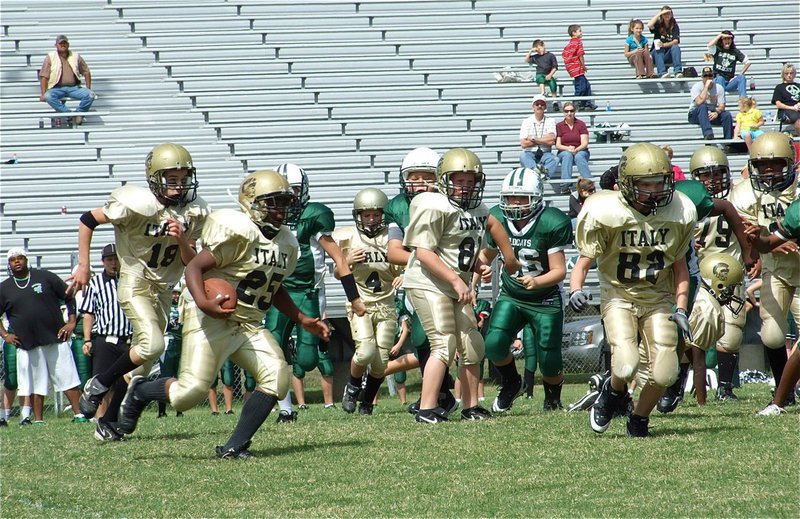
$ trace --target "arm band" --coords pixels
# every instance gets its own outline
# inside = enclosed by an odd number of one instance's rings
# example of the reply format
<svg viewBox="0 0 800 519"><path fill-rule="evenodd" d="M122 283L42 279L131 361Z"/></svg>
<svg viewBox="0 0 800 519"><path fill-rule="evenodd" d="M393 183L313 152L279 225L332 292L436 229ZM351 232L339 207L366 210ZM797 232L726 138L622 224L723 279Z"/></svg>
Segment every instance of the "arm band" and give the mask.
<svg viewBox="0 0 800 519"><path fill-rule="evenodd" d="M342 285L346 295L347 299L351 302L361 297L360 296L353 274L351 273L341 278L340 281Z"/></svg>
<svg viewBox="0 0 800 519"><path fill-rule="evenodd" d="M87 226L89 229L94 230L99 224L93 215L91 211L87 211L81 215L80 220L83 224Z"/></svg>

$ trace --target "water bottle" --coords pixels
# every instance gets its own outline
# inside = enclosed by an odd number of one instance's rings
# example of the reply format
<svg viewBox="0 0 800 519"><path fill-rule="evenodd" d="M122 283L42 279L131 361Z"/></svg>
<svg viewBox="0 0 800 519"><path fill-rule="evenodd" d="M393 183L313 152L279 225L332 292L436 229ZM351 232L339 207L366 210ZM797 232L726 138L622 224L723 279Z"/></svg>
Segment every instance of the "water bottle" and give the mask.
<svg viewBox="0 0 800 519"><path fill-rule="evenodd" d="M612 111L612 109L610 101L606 101L606 105L605 110L608 112Z"/></svg>
<svg viewBox="0 0 800 519"><path fill-rule="evenodd" d="M45 128L44 127L44 118L39 118L38 123L38 127L41 129Z"/></svg>
<svg viewBox="0 0 800 519"><path fill-rule="evenodd" d="M6 164L10 164L11 165L19 163L16 153L12 153L12 155L10 159L6 161Z"/></svg>
<svg viewBox="0 0 800 519"><path fill-rule="evenodd" d="M750 90L756 90L756 82L754 78L751 78L750 84L749 86Z"/></svg>

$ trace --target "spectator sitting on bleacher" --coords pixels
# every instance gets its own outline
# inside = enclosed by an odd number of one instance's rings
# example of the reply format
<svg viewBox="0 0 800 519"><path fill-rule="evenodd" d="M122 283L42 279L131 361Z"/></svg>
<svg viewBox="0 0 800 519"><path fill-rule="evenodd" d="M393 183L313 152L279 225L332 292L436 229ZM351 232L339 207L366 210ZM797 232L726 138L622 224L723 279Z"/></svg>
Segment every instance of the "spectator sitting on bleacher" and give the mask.
<svg viewBox="0 0 800 519"><path fill-rule="evenodd" d="M655 77L653 59L650 53L647 39L643 34L644 25L642 21L638 19L632 19L629 23L628 36L625 41L624 50L624 55L635 69L636 73L636 79L642 79Z"/></svg>
<svg viewBox="0 0 800 519"><path fill-rule="evenodd" d="M546 98L542 95L538 94L533 97L532 107L534 113L522 122L519 137L521 146L523 150L520 157L520 162L524 167L535 170L540 163L546 170L548 178L552 178L555 174L557 166L557 160L551 150L556 141L556 125L553 119L546 116Z"/></svg>
<svg viewBox="0 0 800 519"><path fill-rule="evenodd" d="M618 181L618 165L612 166L601 175L599 183L602 190L619 190Z"/></svg>
<svg viewBox="0 0 800 519"><path fill-rule="evenodd" d="M589 136L588 129L585 123L576 117L576 106L571 102L565 102L564 107L564 120L556 124L556 146L561 167L561 180L566 181L572 178L573 165L577 165L580 176L586 178L591 178L591 173L588 164L590 153L588 149L589 143ZM570 193L570 186L565 182L561 187L562 193Z"/></svg>
<svg viewBox="0 0 800 519"><path fill-rule="evenodd" d="M727 92L737 90L739 97L746 97L747 79L745 75L750 66L749 58L735 46L733 32L725 30L714 37L708 44L708 54L712 55L714 64L713 69L715 82L721 86ZM736 74L736 61L742 62L743 66L740 74Z"/></svg>
<svg viewBox="0 0 800 519"><path fill-rule="evenodd" d="M545 95L545 84L549 87L551 97L555 99L557 96L557 84L554 77L558 68L557 60L554 54L546 51L545 44L540 38L533 41L531 50L526 54L525 63L536 65L536 72L535 81L539 86L540 94ZM553 100L552 108L555 112L559 111L559 103Z"/></svg>
<svg viewBox="0 0 800 519"><path fill-rule="evenodd" d="M661 148L667 155L672 165L673 175L673 180L676 182L686 180L685 175L680 167L676 165L672 162L674 154L673 148L669 145L662 145Z"/></svg>
<svg viewBox="0 0 800 519"><path fill-rule="evenodd" d="M740 97L738 102L739 112L735 118L734 139L741 137L744 141L749 152L749 150L753 140L764 133L760 128L765 122L763 115L757 107L757 103L754 97Z"/></svg>
<svg viewBox="0 0 800 519"><path fill-rule="evenodd" d="M69 41L65 35L58 35L55 45L56 50L49 53L45 58L39 73L41 94L40 101L46 102L56 111L62 113L70 112L69 108L63 102L64 98L76 99L81 102L75 112L85 112L89 110L96 96L91 90L92 78L88 65L78 53L69 50ZM73 118L73 122L77 125L83 124L83 117L79 115ZM81 86L80 75L85 79L85 87ZM57 118L57 125L61 120Z"/></svg>
<svg viewBox="0 0 800 519"><path fill-rule="evenodd" d="M694 84L691 89L691 102L688 114L688 121L701 127L704 139L709 140L715 139L711 126L722 126L725 139L731 139L733 134L733 119L730 113L725 110L725 91L722 86L714 82L714 74L711 67L703 67L701 81Z"/></svg>
<svg viewBox="0 0 800 519"><path fill-rule="evenodd" d="M576 192L570 196L569 205L568 216L573 219L577 218L578 215L582 208L585 201L588 197L596 192L596 188L593 180L586 178L579 178L576 184Z"/></svg>
<svg viewBox="0 0 800 519"><path fill-rule="evenodd" d="M771 101L779 110L778 117L781 122L792 124L796 135L800 135L800 84L795 82L796 73L796 69L791 63L787 63L783 66L782 73L782 82L775 87Z"/></svg>
<svg viewBox="0 0 800 519"><path fill-rule="evenodd" d="M651 51L658 75L665 78L673 76L677 78L683 77L680 44L680 31L679 26L675 19L671 8L665 4L660 12L652 17L647 24L653 35L653 46ZM667 66L670 62L674 66L672 75L667 70Z"/></svg>

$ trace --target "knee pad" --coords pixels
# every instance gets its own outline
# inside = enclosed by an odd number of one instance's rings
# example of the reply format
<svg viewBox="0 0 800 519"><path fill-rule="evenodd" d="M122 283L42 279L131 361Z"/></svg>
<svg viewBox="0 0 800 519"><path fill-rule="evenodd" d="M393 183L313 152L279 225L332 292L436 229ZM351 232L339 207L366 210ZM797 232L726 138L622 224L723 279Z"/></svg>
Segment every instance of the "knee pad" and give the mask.
<svg viewBox="0 0 800 519"><path fill-rule="evenodd" d="M508 356L512 342L516 335L510 330L495 328L490 328L485 339L485 352L486 356L490 361L495 362L503 360Z"/></svg>
<svg viewBox="0 0 800 519"><path fill-rule="evenodd" d="M365 367L371 364L377 352L377 344L373 337L370 338L365 340L365 339L360 340L354 355L353 359L356 364L362 367Z"/></svg>
<svg viewBox="0 0 800 519"><path fill-rule="evenodd" d="M296 362L292 364L292 375L297 378L301 380L305 378L306 371Z"/></svg>
<svg viewBox="0 0 800 519"><path fill-rule="evenodd" d="M660 350L653 359L651 368L652 373L648 380L656 386L664 388L671 386L677 380L679 373L679 368L677 355L666 350Z"/></svg>
<svg viewBox="0 0 800 519"><path fill-rule="evenodd" d="M400 384L405 384L405 383L407 379L407 373L403 371L404 372L398 372L393 375L395 383Z"/></svg>
<svg viewBox="0 0 800 519"><path fill-rule="evenodd" d="M318 364L318 368L320 372L323 377L332 377L334 374L334 368L333 363L330 359L327 354L323 355L320 355L320 359Z"/></svg>
<svg viewBox="0 0 800 519"><path fill-rule="evenodd" d="M560 348L558 351L546 350L542 350L539 365L542 375L548 377L555 377L562 374L563 370L563 360Z"/></svg>
<svg viewBox="0 0 800 519"><path fill-rule="evenodd" d="M760 335L764 346L771 349L785 348L786 334L788 330L788 324L785 318L779 321L770 316L762 321L761 331Z"/></svg>
<svg viewBox="0 0 800 519"><path fill-rule="evenodd" d="M718 342L717 345L721 347L727 352L732 353L736 353L740 351L743 338L743 330L737 326L726 323L725 332Z"/></svg>
<svg viewBox="0 0 800 519"><path fill-rule="evenodd" d="M631 382L635 377L640 368L639 363L638 347L635 351L630 351L632 348L624 348L616 347L612 348L611 365L611 372L617 377L622 379L626 382Z"/></svg>
<svg viewBox="0 0 800 519"><path fill-rule="evenodd" d="M228 359L223 364L221 371L223 384L230 387L234 386L235 380L235 373L237 368L233 362Z"/></svg>
<svg viewBox="0 0 800 519"><path fill-rule="evenodd" d="M245 371L245 390L248 391L254 391L256 387L256 383L255 379L249 372Z"/></svg>
<svg viewBox="0 0 800 519"><path fill-rule="evenodd" d="M206 384L200 383L196 381L192 381L186 384L179 381L174 383L170 386L169 395L170 402L173 408L177 411L187 411L207 398L209 389Z"/></svg>
<svg viewBox="0 0 800 519"><path fill-rule="evenodd" d="M294 360L294 364L300 367L304 372L308 372L312 371L316 368L319 361L319 356L317 344L308 344L298 340L297 351Z"/></svg>

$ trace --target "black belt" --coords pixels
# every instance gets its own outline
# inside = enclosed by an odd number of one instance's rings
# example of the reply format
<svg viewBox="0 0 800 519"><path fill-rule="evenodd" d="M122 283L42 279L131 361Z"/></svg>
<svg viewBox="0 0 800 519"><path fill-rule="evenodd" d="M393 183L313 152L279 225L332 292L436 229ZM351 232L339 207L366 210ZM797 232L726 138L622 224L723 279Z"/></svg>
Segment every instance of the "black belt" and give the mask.
<svg viewBox="0 0 800 519"><path fill-rule="evenodd" d="M125 343L129 343L132 337L131 335L120 336L107 334L97 334L96 337L100 337L105 338L105 342L109 342L114 344Z"/></svg>

